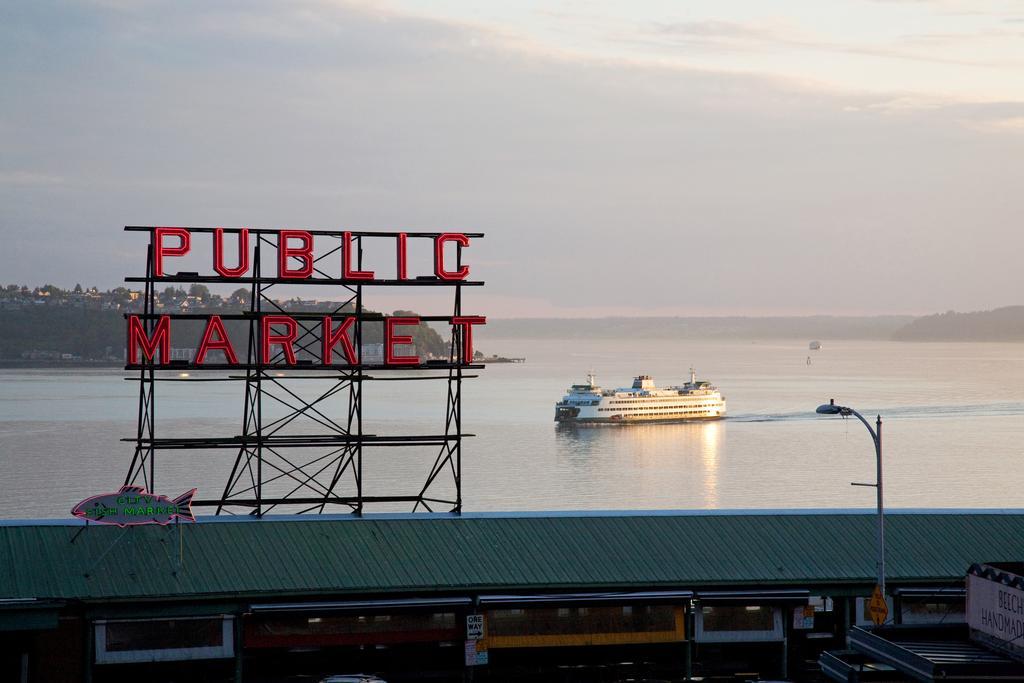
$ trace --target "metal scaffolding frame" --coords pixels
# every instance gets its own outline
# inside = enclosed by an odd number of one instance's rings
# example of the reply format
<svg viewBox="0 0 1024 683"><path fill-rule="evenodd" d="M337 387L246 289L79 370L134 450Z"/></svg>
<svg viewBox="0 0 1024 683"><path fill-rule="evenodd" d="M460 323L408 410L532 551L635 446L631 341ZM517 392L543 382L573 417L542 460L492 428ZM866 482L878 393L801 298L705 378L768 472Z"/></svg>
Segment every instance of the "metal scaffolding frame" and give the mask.
<svg viewBox="0 0 1024 683"><path fill-rule="evenodd" d="M402 367L364 363L364 324L384 320L364 308L364 287L386 286L440 286L453 288L452 316L418 316L424 322L448 322L462 315L462 287L483 285L481 281L432 278L355 280L329 275L323 260L340 254L344 239L342 231L306 231L322 239L342 238L335 248L312 257L313 275L302 281L262 273L262 259L277 250L277 230L248 229L255 238L249 275L232 278L188 272L156 276L154 227L128 226L125 230L150 232L146 276L125 278L128 283L144 283L142 311L138 316L147 335L151 338L162 315L157 310L156 284L200 283L247 284L250 294L247 310L216 315L247 328L246 356L236 364L175 361L127 358L126 369L138 371L139 399L137 435L122 440L135 443L134 455L124 481L154 491L158 451L234 450L234 463L217 496L195 499L192 506L213 508L216 514L247 514L261 516L272 511L307 513L349 511L360 515L368 504L409 504L413 510L462 512L462 440L473 435L462 432L462 380L476 376L465 372L483 367L463 361L464 337L452 323L448 358ZM204 381L245 382L241 434L219 436L157 437L156 384L165 381ZM379 435L365 432L363 417L363 386L374 380L439 380L447 383L444 429L432 434ZM413 489L367 493L364 489L365 449L427 447L436 454L424 481ZM354 365L323 364L319 351L323 316L354 316L352 341L360 362ZM341 287L346 297L329 311L298 311L285 308L270 295L275 287L300 284ZM303 358L292 365L285 362L283 346L265 364L261 355L264 316L284 314L295 321L298 332L292 348ZM350 232L357 271L363 268L363 239L379 238L436 239L441 233ZM220 371L219 377L180 378L182 371ZM170 320L202 320L207 314L169 313ZM455 267L463 265L463 244L455 243ZM213 228L185 228L191 233L213 233ZM331 399L344 403L344 409L330 408Z"/></svg>

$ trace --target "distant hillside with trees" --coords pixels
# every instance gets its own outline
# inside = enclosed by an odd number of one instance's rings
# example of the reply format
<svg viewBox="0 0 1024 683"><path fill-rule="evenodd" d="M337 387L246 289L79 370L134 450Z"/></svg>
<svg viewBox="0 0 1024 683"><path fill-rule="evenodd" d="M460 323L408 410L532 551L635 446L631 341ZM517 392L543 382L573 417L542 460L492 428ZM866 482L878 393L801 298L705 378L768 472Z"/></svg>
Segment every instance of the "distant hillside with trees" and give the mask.
<svg viewBox="0 0 1024 683"><path fill-rule="evenodd" d="M17 284L0 288L0 359L25 363L65 361L107 361L118 364L123 362L126 339L125 313L141 311L139 293L122 288L101 292L95 288L65 290L49 285L32 289ZM169 287L157 294L158 304L157 313L173 313L222 314L247 310L249 291L242 289L225 298L211 294L204 285L194 285L188 290ZM425 323L415 327L401 329L401 334L411 334L418 354L427 357L447 357L450 346L436 330ZM194 348L198 345L204 324L196 320L176 320L172 328L172 347ZM292 299L277 302L285 311L326 312L335 310L339 302ZM240 359L246 351L248 324L244 321L225 321L225 326ZM382 322L367 321L363 327L363 344L380 344L383 340ZM394 311L395 316L417 316L413 311ZM350 314L350 309L342 311L339 315ZM372 316L375 312L367 310L366 314Z"/></svg>
<svg viewBox="0 0 1024 683"><path fill-rule="evenodd" d="M919 341L1024 341L1024 306L1010 306L992 310L963 313L949 312L916 318L907 316L671 317L619 317L576 319L491 319L476 332L479 341L490 339L750 339L829 339ZM65 290L49 285L32 289L19 285L0 286L0 360L7 362L104 361L119 365L124 360L125 330L124 314L141 310L140 293L122 287L102 292L94 287ZM248 310L249 291L242 288L225 297L213 294L202 284L187 289L168 287L157 293L157 312L215 314ZM418 354L429 357L447 357L450 344L433 328L425 324L402 332L413 335ZM194 320L177 320L172 330L172 347L197 347L204 323ZM277 302L286 311L332 311L339 302L293 299ZM226 320L227 329L240 359L246 353L247 322ZM371 321L364 324L364 344L378 344L383 342L383 324ZM394 311L394 315L417 315L409 311Z"/></svg>
<svg viewBox="0 0 1024 683"><path fill-rule="evenodd" d="M0 358L7 359L46 360L59 360L64 353L80 359L99 360L119 360L123 358L123 349L125 344L124 319L120 312L109 310L91 310L82 308L40 306L16 310L0 309Z"/></svg>
<svg viewBox="0 0 1024 683"><path fill-rule="evenodd" d="M1024 341L1024 306L1009 306L992 310L961 313L950 311L943 313L916 318L893 333L892 338L898 341Z"/></svg>

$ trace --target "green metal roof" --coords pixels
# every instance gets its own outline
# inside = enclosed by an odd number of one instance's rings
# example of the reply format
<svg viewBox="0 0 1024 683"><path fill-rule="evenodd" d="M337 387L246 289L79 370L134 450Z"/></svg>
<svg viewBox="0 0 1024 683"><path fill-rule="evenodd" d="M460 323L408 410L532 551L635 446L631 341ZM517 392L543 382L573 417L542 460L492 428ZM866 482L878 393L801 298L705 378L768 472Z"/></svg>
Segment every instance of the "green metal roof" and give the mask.
<svg viewBox="0 0 1024 683"><path fill-rule="evenodd" d="M430 515L380 515L361 517L206 518L195 524L180 524L183 567L178 567L179 536L174 526L118 528L93 524L84 530L79 522L0 522L0 602L11 598L110 600L229 598L484 591L518 591L766 586L872 585L875 572L875 516L869 511L716 511ZM886 514L887 573L890 583L951 582L962 578L970 564L980 561L1006 561L1024 559L1024 511L894 511Z"/></svg>

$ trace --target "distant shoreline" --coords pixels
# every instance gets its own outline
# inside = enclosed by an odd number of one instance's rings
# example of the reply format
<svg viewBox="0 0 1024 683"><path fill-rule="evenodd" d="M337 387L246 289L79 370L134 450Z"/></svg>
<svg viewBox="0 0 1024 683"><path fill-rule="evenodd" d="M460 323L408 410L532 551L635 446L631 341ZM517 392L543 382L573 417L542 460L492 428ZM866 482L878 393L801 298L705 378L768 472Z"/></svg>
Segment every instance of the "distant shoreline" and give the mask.
<svg viewBox="0 0 1024 683"><path fill-rule="evenodd" d="M779 339L909 341L932 342L1024 342L1024 306L1007 306L991 310L963 313L952 312L918 317L894 315L860 316L831 316L827 315L754 317L738 316L563 318L559 319L524 318L514 319L491 319L479 332L481 342L491 339L554 339L563 340L586 339L721 339L766 341Z"/></svg>
<svg viewBox="0 0 1024 683"><path fill-rule="evenodd" d="M506 319L494 318L478 331L481 346L489 339L511 340L519 338L571 340L578 339L727 339L742 340L803 339L891 340L896 332L915 320L908 316L872 316L850 317L820 316L758 318L735 316L718 317L624 317L561 319Z"/></svg>
<svg viewBox="0 0 1024 683"><path fill-rule="evenodd" d="M986 311L963 313L952 312L914 318L909 316L834 316L746 317L742 316L562 318L491 318L478 332L478 346L485 348L505 345L511 353L483 359L485 363L517 362L524 353L516 348L516 340L546 340L570 345L580 341L621 341L628 344L641 340L766 342L797 339L829 343L840 340L855 341L1003 343L1024 343L1024 306L1009 306ZM34 311L0 311L0 347L9 357L0 359L1 369L122 369L124 361L19 357L23 355L55 355L59 352L80 357L114 355L123 345L123 320L115 312L103 311L82 320L61 309ZM431 338L444 345L436 330L429 329Z"/></svg>

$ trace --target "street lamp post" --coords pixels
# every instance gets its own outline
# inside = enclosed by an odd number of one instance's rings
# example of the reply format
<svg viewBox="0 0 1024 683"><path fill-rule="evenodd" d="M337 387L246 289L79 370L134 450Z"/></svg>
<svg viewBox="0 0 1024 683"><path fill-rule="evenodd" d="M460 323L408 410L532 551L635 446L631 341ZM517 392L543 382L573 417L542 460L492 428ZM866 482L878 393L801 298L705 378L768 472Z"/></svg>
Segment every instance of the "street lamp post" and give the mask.
<svg viewBox="0 0 1024 683"><path fill-rule="evenodd" d="M876 422L874 428L861 414L849 407L835 405L834 399L830 399L830 403L821 405L816 410L817 414L831 415L854 416L860 420L868 430L874 442L877 468L875 484L854 483L851 485L875 487L877 498L877 579L879 587L883 596L885 595L885 554L884 529L883 483L882 454L882 421L880 415L876 416Z"/></svg>

